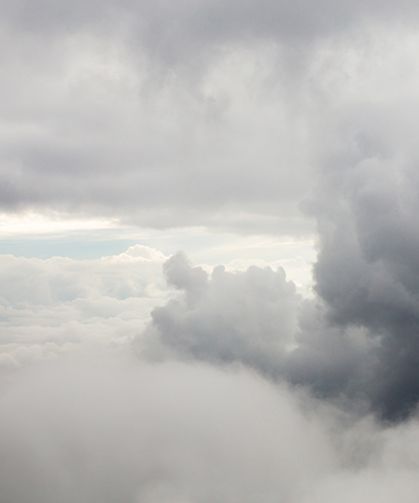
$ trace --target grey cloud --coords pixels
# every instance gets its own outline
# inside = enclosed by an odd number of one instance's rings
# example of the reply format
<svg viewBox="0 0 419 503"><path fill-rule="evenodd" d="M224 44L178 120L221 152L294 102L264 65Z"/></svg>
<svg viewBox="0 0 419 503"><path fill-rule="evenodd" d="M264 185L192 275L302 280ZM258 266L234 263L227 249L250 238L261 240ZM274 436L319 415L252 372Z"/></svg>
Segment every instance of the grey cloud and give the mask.
<svg viewBox="0 0 419 503"><path fill-rule="evenodd" d="M183 255L179 254L172 257L165 265L166 276L172 284L184 292L164 306L156 309L152 312L152 322L149 328L139 340L152 355L157 352L155 345L161 344L186 358L195 358L216 363L229 363L236 362L253 367L267 374L276 374L288 347L292 344L297 321L297 310L299 298L292 283L286 281L284 271L280 269L275 272L269 268L263 269L251 266L246 272L236 273L227 272L223 267L216 267L209 278L201 268L190 266Z"/></svg>
<svg viewBox="0 0 419 503"><path fill-rule="evenodd" d="M398 283L391 292L391 283L379 269L380 287L375 287L377 272L372 270L370 279L367 264L358 271L355 267L357 260L350 253L346 242L340 235L337 239L345 252L337 255L347 268L344 272L333 270L339 262L333 250L334 261L325 259L322 251L317 266L317 289L324 298L303 299L298 295L292 282L286 281L284 271L252 267L244 272L228 272L222 267L215 268L209 277L200 267L192 267L181 253L173 257L165 264L166 277L171 284L180 290L179 294L165 305L154 309L150 325L136 341L138 353L157 360L174 358L203 361L222 366L238 365L250 368L274 382L285 382L309 390L317 397L326 399L342 407L363 414L369 410L382 419L398 420L413 412L417 402L415 382L416 340L415 325L403 309ZM374 284L365 294L364 289L370 281ZM338 247L335 239L328 241L330 246ZM387 291L381 290L385 281Z"/></svg>
<svg viewBox="0 0 419 503"><path fill-rule="evenodd" d="M9 69L0 87L5 110L2 127L8 130L2 141L0 179L0 207L11 212L32 208L42 211L53 209L68 213L104 215L139 224L157 227L197 225L242 229L264 228L290 233L297 228L300 233L308 232L310 226L300 213L296 203L302 196L306 173L304 152L295 146L299 141L298 125L291 110L282 110L280 121L266 106L259 112L260 98L251 96L244 81L255 78L262 85L265 78L253 67L250 76L242 75L240 56L232 61L237 70L236 75L231 74L229 57L220 62L210 79L190 88L181 77L168 78L146 90L150 66L135 63L125 49L94 38L65 40L61 51L15 47L14 54L3 56L3 65ZM288 163L299 167L291 178L285 167ZM232 78L217 83L226 70ZM31 62L45 57L46 63L31 66ZM13 37L6 37L3 43L13 45ZM249 62L252 67L257 63L252 55ZM274 107L284 108L276 98ZM283 166L278 166L278 159L282 159Z"/></svg>
<svg viewBox="0 0 419 503"><path fill-rule="evenodd" d="M419 392L416 368L419 360L418 343L418 277L417 273L419 236L416 227L416 217L418 210L418 182L413 160L403 161L394 157L360 158L357 163L347 162L325 175L321 190L321 202L316 209L319 221L320 241L320 252L315 271L318 292L327 303L330 317L334 323L345 326L360 325L371 331L370 337L378 342L377 364L369 392L374 405L386 418L400 418L411 412L419 398Z"/></svg>
<svg viewBox="0 0 419 503"><path fill-rule="evenodd" d="M52 31L78 29L97 24L123 21L138 31L143 32L153 50L164 49L167 53L191 46L193 41L200 47L205 44L248 37L269 37L275 39L306 39L339 31L365 19L383 20L397 19L409 21L411 15L417 13L417 4L411 0L405 0L396 5L390 2L380 2L376 0L360 1L346 0L337 4L329 0L323 0L314 4L305 0L293 1L283 0L276 2L265 0L258 2L252 0L228 2L202 0L192 3L179 1L171 2L161 0L151 3L140 0L132 0L99 2L95 0L58 5L50 0L38 0L35 4L26 0L13 1L3 0L1 4L6 19L24 28L39 31L47 29Z"/></svg>
<svg viewBox="0 0 419 503"><path fill-rule="evenodd" d="M369 397L365 391L366 384L374 378L373 371L376 355L376 346L364 329L344 329L329 325L323 304L315 300L303 300L297 293L293 283L286 280L284 271L251 267L246 272L228 272L221 266L214 269L210 277L200 268L191 266L182 253L172 257L165 265L167 280L180 290L180 294L165 305L153 310L151 323L142 335L137 338L136 344L138 353L153 359L176 358L209 362L220 366L238 365L253 369L274 382L284 381L309 390L316 396L332 400L344 407L363 412L370 409Z"/></svg>
<svg viewBox="0 0 419 503"><path fill-rule="evenodd" d="M385 68L392 68L385 45L397 31L395 45L402 55L409 44L398 34L394 19L416 21L416 6L412 1L399 4L376 2L318 2L205 2L75 2L71 3L3 1L1 44L8 49L0 53L3 76L0 89L2 107L0 165L0 206L4 211L17 212L31 207L39 211L58 210L65 213L108 215L141 225L159 227L201 225L251 232L311 233L311 221L300 213L299 204L313 186L312 166L318 164L316 153L323 142L318 133L345 121L350 114L347 96L354 96L352 105L363 106L370 81L362 69L380 61ZM380 89L395 89L384 73ZM378 50L369 37L381 38ZM384 38L377 26L384 20ZM408 22L401 32L411 34ZM350 61L360 59L359 68ZM415 76L404 81L418 82ZM355 25L354 33L345 30Z"/></svg>
<svg viewBox="0 0 419 503"><path fill-rule="evenodd" d="M329 323L326 314L326 307L317 299L315 300L305 300L299 308L298 317L298 329L295 335L295 347L287 354L287 358L281 367L276 368L278 375L292 384L310 389L316 396L339 403L341 407L360 412L370 411L375 412L367 392L368 384L375 379L374 372L376 361L377 342L370 338L367 330L357 327L347 327L343 328Z"/></svg>

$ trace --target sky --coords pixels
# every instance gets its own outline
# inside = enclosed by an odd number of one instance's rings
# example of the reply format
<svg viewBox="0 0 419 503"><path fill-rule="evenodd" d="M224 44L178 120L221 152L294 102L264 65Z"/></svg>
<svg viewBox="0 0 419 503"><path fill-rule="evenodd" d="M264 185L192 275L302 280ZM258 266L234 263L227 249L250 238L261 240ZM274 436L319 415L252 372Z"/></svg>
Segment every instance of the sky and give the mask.
<svg viewBox="0 0 419 503"><path fill-rule="evenodd" d="M0 502L5 503L274 503L385 503L418 501L419 437L419 176L416 132L419 128L419 4L411 0L316 0L153 0L0 0Z"/></svg>

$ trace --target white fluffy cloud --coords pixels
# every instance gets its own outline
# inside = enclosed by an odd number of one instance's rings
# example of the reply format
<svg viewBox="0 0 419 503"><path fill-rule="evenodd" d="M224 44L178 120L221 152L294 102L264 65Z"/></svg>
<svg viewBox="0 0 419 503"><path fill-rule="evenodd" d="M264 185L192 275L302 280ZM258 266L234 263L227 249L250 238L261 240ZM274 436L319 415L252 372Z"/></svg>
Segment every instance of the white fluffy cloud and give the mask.
<svg viewBox="0 0 419 503"><path fill-rule="evenodd" d="M9 256L0 256L0 277L1 287L0 296L1 328L0 345L2 357L0 366L9 368L13 362L17 365L42 357L77 348L84 344L100 343L115 344L128 340L138 334L149 318L150 309L167 299L168 292L161 270L165 256L156 250L142 246L136 245L119 255L93 260L75 260L59 257L44 260Z"/></svg>

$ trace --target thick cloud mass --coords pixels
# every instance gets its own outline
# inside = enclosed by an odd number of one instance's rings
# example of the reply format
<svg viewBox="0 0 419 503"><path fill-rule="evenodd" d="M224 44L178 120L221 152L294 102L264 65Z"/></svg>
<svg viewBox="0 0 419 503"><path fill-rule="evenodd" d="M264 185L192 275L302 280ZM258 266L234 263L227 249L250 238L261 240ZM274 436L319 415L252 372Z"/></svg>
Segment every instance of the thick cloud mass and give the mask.
<svg viewBox="0 0 419 503"><path fill-rule="evenodd" d="M194 41L200 50L204 45L249 37L263 37L275 39L304 40L337 32L365 19L379 21L401 20L405 22L418 12L417 4L412 0L402 0L396 6L393 2L374 0L343 0L337 4L329 0L321 0L314 4L306 0L291 1L287 0L263 0L259 2L248 0L241 2L234 0L227 3L221 1L199 0L193 3L178 1L171 2L161 0L151 3L141 0L107 0L100 2L95 0L79 1L58 6L51 0L38 0L36 4L27 0L18 0L14 2L2 0L1 4L5 19L19 26L39 31L76 30L117 21L126 21L126 16L131 16L131 24L139 37L146 40L151 50L178 53L195 51Z"/></svg>
<svg viewBox="0 0 419 503"><path fill-rule="evenodd" d="M1 448L0 497L3 502L36 503L105 503L117 500L129 503L227 503L233 501L272 503L279 500L289 503L333 503L338 499L346 503L370 502L391 503L400 496L408 503L417 501L418 442L419 428L417 420L389 429L382 428L369 419L355 421L281 386L274 386L246 371L228 372L196 364L185 365L170 363L151 365L123 358L90 356L81 360L63 360L21 373L0 395L0 444Z"/></svg>
<svg viewBox="0 0 419 503"><path fill-rule="evenodd" d="M30 209L105 216L155 227L199 225L251 232L307 233L312 231L311 222L300 213L299 205L312 187L312 168L325 160L316 156L321 145L331 145L328 130L343 130L352 119L361 133L368 128L368 112L354 119L354 110L365 110L365 103L376 102L381 113L380 124L386 114L394 122L392 104L406 96L399 109L409 113L419 81L415 66L418 43L415 34L418 19L416 2L340 1L225 2L201 0L197 2L95 1L69 2L3 0L0 28L2 78L0 86L2 144L0 155L0 209L15 213Z"/></svg>
<svg viewBox="0 0 419 503"><path fill-rule="evenodd" d="M408 163L399 164L395 159L368 158L360 160L358 164L335 170L325 180L323 198L324 203L318 208L321 249L315 272L318 292L326 300L332 320L341 325L363 325L379 340L378 361L371 392L376 407L382 410L385 416L394 417L405 415L415 406L419 398L419 330L418 262L419 236L416 220L419 208L418 179L415 168Z"/></svg>
<svg viewBox="0 0 419 503"><path fill-rule="evenodd" d="M152 312L153 322L146 336L152 346L158 338L162 343L186 356L216 362L239 362L262 369L268 373L276 373L278 364L292 339L296 324L296 311L299 298L292 283L286 281L283 269L274 272L270 269L250 268L245 272L235 274L226 271L221 267L215 268L210 279L202 269L190 267L184 256L180 254L173 257L165 264L165 270L168 280L176 287L183 290L184 294Z"/></svg>
<svg viewBox="0 0 419 503"><path fill-rule="evenodd" d="M268 502L279 496L292 499L299 493L299 484L313 484L317 475L327 470L333 455L320 425L305 418L296 401L284 390L277 390L251 375L222 373L209 368L168 364L154 367L141 365L138 361L117 363L90 360L88 366L76 361L34 371L21 377L0 400L1 415L0 440L2 459L0 494L3 502L38 503L69 502L92 503L121 501L142 503L227 501L236 500L252 502L256 499ZM293 437L300 428L305 433L303 438Z"/></svg>
<svg viewBox="0 0 419 503"><path fill-rule="evenodd" d="M0 54L5 77L0 86L0 96L3 112L0 127L7 129L0 157L0 206L4 211L17 212L30 208L40 211L57 210L61 212L100 215L156 227L199 225L239 229L277 229L282 232L307 232L310 227L298 211L307 169L304 150L297 147L306 136L295 111L278 95L269 80L276 57L268 47L260 51L242 46L243 29L231 38L225 33L234 27L235 7L229 15L223 5L157 2L86 2L73 4L46 2L6 2L0 28L1 45L10 49ZM290 164L299 166L292 179L285 168ZM251 20L255 5L243 19ZM212 11L215 19L208 23Z"/></svg>
<svg viewBox="0 0 419 503"><path fill-rule="evenodd" d="M367 335L366 331L358 328L343 329L329 324L325 312L325 307L316 300L303 300L296 292L294 284L286 280L284 271L251 267L246 272L229 272L220 267L214 269L210 277L200 268L191 266L182 253L172 257L165 265L165 272L169 282L182 292L164 306L153 309L151 324L137 341L139 351L155 358L177 357L185 360L196 359L218 365L237 364L254 369L262 375L275 381L282 380L309 388L319 396L348 401L351 408L361 409L368 407L369 398L365 388L374 376L370 367L374 363L377 346Z"/></svg>
<svg viewBox="0 0 419 503"><path fill-rule="evenodd" d="M385 419L398 420L413 412L417 403L417 327L411 309L415 312L415 291L408 291L409 283L404 286L397 265L369 262L357 248L348 243L348 235L359 245L355 235L350 235L350 219L345 226L340 223L332 240L322 235L325 244L316 267L317 288L326 303L318 299L304 300L296 293L294 285L286 280L283 271L253 267L244 272L227 272L221 267L215 268L210 277L199 267L192 267L181 253L173 257L164 265L168 281L182 292L164 306L154 309L150 325L137 342L139 350L155 358L197 359L218 365L237 364L254 369L264 376L277 381L284 380L311 390L319 397L327 398L353 410L370 410ZM384 257L388 241L386 236L379 250ZM329 246L333 246L330 259L325 258ZM411 282L414 277L406 275L405 280Z"/></svg>

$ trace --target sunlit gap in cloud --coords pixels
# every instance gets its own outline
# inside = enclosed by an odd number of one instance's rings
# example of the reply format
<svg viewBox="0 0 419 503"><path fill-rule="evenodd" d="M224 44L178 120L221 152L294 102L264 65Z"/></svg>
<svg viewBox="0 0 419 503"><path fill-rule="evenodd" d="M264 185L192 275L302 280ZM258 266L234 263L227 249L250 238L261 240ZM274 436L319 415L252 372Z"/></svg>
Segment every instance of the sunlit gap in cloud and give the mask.
<svg viewBox="0 0 419 503"><path fill-rule="evenodd" d="M222 264L230 270L243 270L252 265L275 268L283 267L289 279L295 282L302 295L312 295L312 267L316 256L314 238L307 237L275 236L271 234L261 235L249 235L211 230L201 227L157 230L121 224L117 219L75 218L58 214L27 213L14 215L4 214L0 216L0 249L2 253L20 256L47 258L54 256L66 256L78 259L93 259L122 253L131 246L139 244L158 249L169 256L183 249L195 264L199 264L209 271L215 266Z"/></svg>
<svg viewBox="0 0 419 503"><path fill-rule="evenodd" d="M54 234L61 235L68 233L86 231L95 231L111 229L115 229L119 223L115 219L95 218L73 218L69 216L65 218L58 213L49 212L48 214L27 211L22 214L8 214L4 213L0 214L0 239L6 239L10 237L18 237L25 238L33 235L38 236L42 236Z"/></svg>

